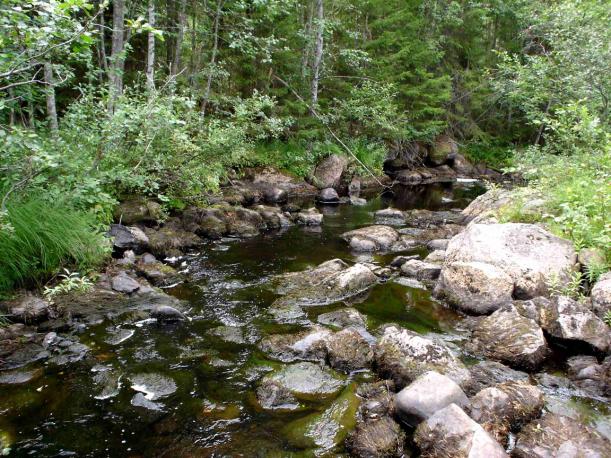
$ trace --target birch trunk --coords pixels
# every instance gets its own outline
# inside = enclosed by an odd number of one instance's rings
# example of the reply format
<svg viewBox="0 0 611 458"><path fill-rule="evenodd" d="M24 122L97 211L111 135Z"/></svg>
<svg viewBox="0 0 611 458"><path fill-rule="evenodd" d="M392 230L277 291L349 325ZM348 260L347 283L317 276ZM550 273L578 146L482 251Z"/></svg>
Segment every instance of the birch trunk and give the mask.
<svg viewBox="0 0 611 458"><path fill-rule="evenodd" d="M171 75L173 76L177 75L180 71L181 58L182 50L182 45L184 38L184 34L186 22L186 0L181 0L178 15L178 29L175 44L174 57L171 68Z"/></svg>
<svg viewBox="0 0 611 458"><path fill-rule="evenodd" d="M316 25L317 29L314 56L312 67L311 94L311 105L314 109L317 104L318 98L318 92L321 64L322 64L323 50L324 15L323 4L323 0L315 0L316 4L315 6L316 12Z"/></svg>
<svg viewBox="0 0 611 458"><path fill-rule="evenodd" d="M201 111L204 117L209 99L211 88L213 74L214 68L216 62L216 58L218 50L218 34L220 19L221 11L223 4L223 0L217 0L217 6L214 20L213 31L213 47L209 66L209 70L202 106Z"/></svg>
<svg viewBox="0 0 611 458"><path fill-rule="evenodd" d="M116 100L123 92L123 87L124 51L124 30L125 8L125 0L113 0L113 23L111 60L109 68L109 104L108 109L111 115L114 111Z"/></svg>
<svg viewBox="0 0 611 458"><path fill-rule="evenodd" d="M155 36L153 32L149 31L148 33L146 75L147 87L149 91L153 91L155 87L154 80L155 48ZM155 11L154 0L149 0L148 7L148 22L150 26L154 28L155 24Z"/></svg>
<svg viewBox="0 0 611 458"><path fill-rule="evenodd" d="M49 127L54 135L56 135L58 130L58 121L56 107L55 91L53 73L53 69L50 62L44 62L44 74L45 88L46 100L47 116Z"/></svg>

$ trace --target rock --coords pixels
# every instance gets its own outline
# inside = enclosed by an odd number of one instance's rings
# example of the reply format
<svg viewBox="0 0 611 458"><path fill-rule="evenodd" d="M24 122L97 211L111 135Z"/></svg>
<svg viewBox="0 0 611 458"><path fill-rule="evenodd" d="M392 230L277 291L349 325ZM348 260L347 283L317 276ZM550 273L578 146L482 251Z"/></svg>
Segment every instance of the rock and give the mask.
<svg viewBox="0 0 611 458"><path fill-rule="evenodd" d="M428 242L426 246L428 247L426 248L433 251L438 250L442 250L444 251L444 253L447 248L449 241L448 239L433 239Z"/></svg>
<svg viewBox="0 0 611 458"><path fill-rule="evenodd" d="M461 213L465 222L483 223L492 219L496 222L496 212L502 208L510 204L515 201L515 197L512 192L507 190L494 188L479 196L470 203Z"/></svg>
<svg viewBox="0 0 611 458"><path fill-rule="evenodd" d="M21 385L29 383L40 378L43 374L42 369L38 369L28 370L16 369L18 370L12 370L0 371L0 386L5 385Z"/></svg>
<svg viewBox="0 0 611 458"><path fill-rule="evenodd" d="M323 214L318 211L317 209L313 207L307 210L303 211L296 214L295 220L298 224L308 226L321 226L323 219Z"/></svg>
<svg viewBox="0 0 611 458"><path fill-rule="evenodd" d="M286 411L291 411L300 409L302 407L299 401L289 389L272 379L264 379L256 391L256 395L260 406L265 410Z"/></svg>
<svg viewBox="0 0 611 458"><path fill-rule="evenodd" d="M361 183L359 179L355 177L353 177L350 182L348 188L348 193L350 197L357 197L357 199L360 194L361 190Z"/></svg>
<svg viewBox="0 0 611 458"><path fill-rule="evenodd" d="M599 278L592 288L591 293L591 300L593 312L601 319L611 310L611 272L607 272Z"/></svg>
<svg viewBox="0 0 611 458"><path fill-rule="evenodd" d="M575 386L593 396L603 397L611 395L611 357L607 357L602 364L599 364L597 358L593 356L580 355L571 357L567 360L568 376Z"/></svg>
<svg viewBox="0 0 611 458"><path fill-rule="evenodd" d="M415 427L421 422L427 419L439 410L453 403L461 407L468 405L469 401L461 388L452 380L445 376L433 371L429 371L421 375L410 384L397 393L395 397L395 411L398 417L407 424Z"/></svg>
<svg viewBox="0 0 611 458"><path fill-rule="evenodd" d="M132 250L137 253L139 253L146 249L149 243L149 239L145 233L140 228L133 226L129 227L118 224L110 224L109 236L113 238L113 247L119 251Z"/></svg>
<svg viewBox="0 0 611 458"><path fill-rule="evenodd" d="M405 218L404 213L400 210L390 207L385 209L379 210L375 212L374 217L377 225L378 224L401 225L405 225Z"/></svg>
<svg viewBox="0 0 611 458"><path fill-rule="evenodd" d="M529 370L535 370L546 358L550 352L542 331L536 322L519 314L515 307L509 304L490 315L480 320L473 331L470 345L475 351L483 354L487 357L506 363L513 367L523 368Z"/></svg>
<svg viewBox="0 0 611 458"><path fill-rule="evenodd" d="M278 171L270 167L265 168L249 169L244 169L245 174L248 181L243 184L248 186L251 190L263 189L271 187L277 187L286 190L289 196L300 196L311 195L316 192L316 188L306 183L303 179L291 176Z"/></svg>
<svg viewBox="0 0 611 458"><path fill-rule="evenodd" d="M401 266L401 270L403 274L409 277L413 277L419 280L432 280L436 279L439 275L441 268L439 265L425 262L418 260L414 259L406 262Z"/></svg>
<svg viewBox="0 0 611 458"><path fill-rule="evenodd" d="M351 433L346 442L346 446L352 456L360 458L397 457L404 456L403 445L405 438L405 434L401 429L400 425L389 416L385 416L378 419L358 423L353 433Z"/></svg>
<svg viewBox="0 0 611 458"><path fill-rule="evenodd" d="M441 226L449 224L459 224L462 222L463 218L460 213L453 211L434 211L423 209L414 209L405 213L405 219L410 226L424 229L436 226Z"/></svg>
<svg viewBox="0 0 611 458"><path fill-rule="evenodd" d="M118 345L132 337L135 333L135 330L131 329L122 328L118 328L111 331L104 341L110 345Z"/></svg>
<svg viewBox="0 0 611 458"><path fill-rule="evenodd" d="M331 312L323 313L317 317L318 323L336 328L360 327L365 328L366 326L366 317L357 310L353 308L344 308Z"/></svg>
<svg viewBox="0 0 611 458"><path fill-rule="evenodd" d="M140 288L140 284L135 280L122 271L118 274L113 277L111 281L111 285L113 290L121 293L130 294L136 291Z"/></svg>
<svg viewBox="0 0 611 458"><path fill-rule="evenodd" d="M146 263L143 259L143 262L139 263L136 269L137 273L145 278L155 286L160 287L166 287L180 283L183 279L182 275L180 274L172 267L155 260L155 261L150 260Z"/></svg>
<svg viewBox="0 0 611 458"><path fill-rule="evenodd" d="M334 334L327 339L328 362L332 368L348 373L353 371L370 368L373 361L373 350L368 342L357 330L348 328Z"/></svg>
<svg viewBox="0 0 611 458"><path fill-rule="evenodd" d="M160 322L166 322L181 321L186 319L186 316L180 311L173 307L166 305L160 305L153 308L150 313L151 317L156 319Z"/></svg>
<svg viewBox="0 0 611 458"><path fill-rule="evenodd" d="M590 270L599 268L603 267L607 265L605 256L604 252L600 249L594 248L582 248L578 254L578 261L582 266L586 273Z"/></svg>
<svg viewBox="0 0 611 458"><path fill-rule="evenodd" d="M537 298L535 302L538 309L538 322L545 331L555 338L567 341L584 342L590 345L597 350L605 352L611 347L611 329L599 318L584 305L566 296L562 296L549 300L542 298Z"/></svg>
<svg viewBox="0 0 611 458"><path fill-rule="evenodd" d="M576 262L576 255L571 242L556 237L538 226L518 223L494 224L471 224L464 231L453 238L448 245L444 270L451 268L452 264L459 262L466 263L482 263L489 264L508 275L514 283L513 296L519 299L527 299L549 293L549 285L554 281L568 282ZM446 289L452 290L452 285L447 283Z"/></svg>
<svg viewBox="0 0 611 458"><path fill-rule="evenodd" d="M5 301L2 305L2 308L6 310L6 314L12 319L10 320L26 323L36 323L54 315L51 305L48 301L32 294L27 293L9 301Z"/></svg>
<svg viewBox="0 0 611 458"><path fill-rule="evenodd" d="M164 375L157 373L143 373L130 376L131 388L135 391L142 393L147 400L154 401L168 396L172 394L177 390L177 386L173 379Z"/></svg>
<svg viewBox="0 0 611 458"><path fill-rule="evenodd" d="M485 360L469 368L473 379L473 381L468 394L474 394L485 388L507 382L529 382L529 376L527 373L515 370L509 367L495 361L491 361Z"/></svg>
<svg viewBox="0 0 611 458"><path fill-rule="evenodd" d="M514 289L514 280L504 271L491 264L479 262L454 262L448 261L448 255L446 251L446 261L440 270L439 280L434 289L434 296L443 299L452 305L465 312L476 314L486 314L496 310L502 305L512 300L512 296Z"/></svg>
<svg viewBox="0 0 611 458"><path fill-rule="evenodd" d="M355 196L351 195L353 196L350 196L350 204L356 206L363 206L367 204L367 200L366 199Z"/></svg>
<svg viewBox="0 0 611 458"><path fill-rule="evenodd" d="M229 236L236 237L253 237L258 235L262 229L265 229L265 224L261 215L256 211L240 207L236 207L233 212L226 213L228 233Z"/></svg>
<svg viewBox="0 0 611 458"><path fill-rule="evenodd" d="M413 185L421 183L424 179L422 175L418 171L414 170L401 170L395 174L395 181L403 185Z"/></svg>
<svg viewBox="0 0 611 458"><path fill-rule="evenodd" d="M451 165L455 172L459 175L463 177L470 177L478 174L475 168L462 154L458 153L455 155Z"/></svg>
<svg viewBox="0 0 611 458"><path fill-rule="evenodd" d="M284 214L281 210L276 207L272 207L268 206L259 205L253 208L260 214L263 219L266 229L277 229L289 227L292 223L288 216Z"/></svg>
<svg viewBox="0 0 611 458"><path fill-rule="evenodd" d="M120 265L131 266L136 262L136 256L133 250L128 250L123 253L123 257L122 258L117 260L116 263Z"/></svg>
<svg viewBox="0 0 611 458"><path fill-rule="evenodd" d="M456 180L456 172L451 168L447 165L442 165L431 169L432 174L431 178L424 180L427 182L452 182Z"/></svg>
<svg viewBox="0 0 611 458"><path fill-rule="evenodd" d="M388 226L377 225L373 225L350 231L341 235L342 239L349 243L351 248L357 251L365 251L392 250L394 245L396 245L400 237L397 231Z"/></svg>
<svg viewBox="0 0 611 458"><path fill-rule="evenodd" d="M263 194L263 198L266 203L275 204L280 204L288 202L288 194L286 190L276 187L271 187L264 190Z"/></svg>
<svg viewBox="0 0 611 458"><path fill-rule="evenodd" d="M155 223L163 217L163 211L162 207L159 203L143 198L137 197L121 202L114 212L114 218L121 223L127 225L132 225L138 223Z"/></svg>
<svg viewBox="0 0 611 458"><path fill-rule="evenodd" d="M304 310L298 305L288 303L290 304L276 304L269 307L267 311L270 315L272 315L276 321L283 323L294 323L299 321L307 316Z"/></svg>
<svg viewBox="0 0 611 458"><path fill-rule="evenodd" d="M132 398L130 402L132 406L146 409L150 411L157 412L161 412L165 409L161 403L154 402L146 398L144 394L140 393L136 393Z"/></svg>
<svg viewBox="0 0 611 458"><path fill-rule="evenodd" d="M325 361L327 354L327 341L331 335L330 331L321 327L315 327L295 334L279 334L266 336L259 342L259 348L270 357L285 362L292 362L297 360L316 361Z"/></svg>
<svg viewBox="0 0 611 458"><path fill-rule="evenodd" d="M414 441L418 446L424 456L432 456L440 458L495 458L508 457L504 450L483 428L470 418L461 408L454 404L450 405L438 411L417 427L414 436Z"/></svg>
<svg viewBox="0 0 611 458"><path fill-rule="evenodd" d="M98 391L94 398L100 400L113 398L119 394L121 385L121 375L110 367L102 366L94 366L91 371L94 372L93 383Z"/></svg>
<svg viewBox="0 0 611 458"><path fill-rule="evenodd" d="M309 306L327 305L359 294L370 288L378 282L377 276L368 268L362 264L358 263L348 267L340 260L328 261L313 269L285 275L279 278L284 280L278 288L277 292L285 295L275 301L273 306L278 307L288 305Z"/></svg>
<svg viewBox="0 0 611 458"><path fill-rule="evenodd" d="M450 160L455 159L456 155L458 152L458 145L454 139L447 135L440 135L435 140L432 146L429 150L428 158L431 163L438 166L444 164Z"/></svg>
<svg viewBox="0 0 611 458"><path fill-rule="evenodd" d="M471 375L464 365L443 343L434 341L411 331L392 325L386 327L380 340L375 350L375 359L376 369L381 377L393 380L397 388L401 389L421 375L429 371L436 371L448 377L465 389L471 381Z"/></svg>
<svg viewBox="0 0 611 458"><path fill-rule="evenodd" d="M335 189L328 187L330 188L325 188L320 191L317 197L317 202L324 204L336 204L340 201L338 193Z"/></svg>
<svg viewBox="0 0 611 458"><path fill-rule="evenodd" d="M342 393L323 413L314 413L289 423L284 429L285 435L291 445L303 449L313 450L314 456L327 455L342 443L350 431L356 426L356 413L359 403L359 399L355 393L355 384L351 384Z"/></svg>
<svg viewBox="0 0 611 458"><path fill-rule="evenodd" d="M530 423L519 432L512 455L518 458L543 458L580 457L603 458L609 456L609 442L598 433L571 418L551 413L547 413L543 418Z"/></svg>
<svg viewBox="0 0 611 458"><path fill-rule="evenodd" d="M436 263L440 264L444 262L445 258L445 250L435 250L431 252L430 252L424 260L425 263Z"/></svg>
<svg viewBox="0 0 611 458"><path fill-rule="evenodd" d="M279 387L289 393L297 399L304 400L316 400L337 395L345 385L344 378L332 370L310 362L300 362L285 366L264 376L260 388L266 386L265 382L273 382L274 386ZM263 399L269 395L266 393Z"/></svg>
<svg viewBox="0 0 611 458"><path fill-rule="evenodd" d="M401 255L396 257L391 261L390 266L394 268L399 268L404 264L409 261L414 259L418 259L420 257L417 255L413 255L405 256Z"/></svg>
<svg viewBox="0 0 611 458"><path fill-rule="evenodd" d="M153 254L161 258L179 255L186 250L201 244L201 239L193 233L184 230L178 227L174 221L173 224L166 223L166 225L158 230L147 228L145 230L146 235L148 236L150 249Z"/></svg>
<svg viewBox="0 0 611 458"><path fill-rule="evenodd" d="M313 184L320 189L329 188L334 188L338 187L341 181L341 178L348 163L347 159L343 156L332 154L321 161L316 167L313 174Z"/></svg>
<svg viewBox="0 0 611 458"><path fill-rule="evenodd" d="M544 405L543 393L537 387L525 382L509 382L484 389L471 398L468 411L472 419L477 422L498 441L505 444L510 431L514 431L527 422L540 416Z"/></svg>
<svg viewBox="0 0 611 458"><path fill-rule="evenodd" d="M246 341L242 328L235 326L219 326L210 330L211 334L218 337L224 341L227 342L241 345L246 343Z"/></svg>

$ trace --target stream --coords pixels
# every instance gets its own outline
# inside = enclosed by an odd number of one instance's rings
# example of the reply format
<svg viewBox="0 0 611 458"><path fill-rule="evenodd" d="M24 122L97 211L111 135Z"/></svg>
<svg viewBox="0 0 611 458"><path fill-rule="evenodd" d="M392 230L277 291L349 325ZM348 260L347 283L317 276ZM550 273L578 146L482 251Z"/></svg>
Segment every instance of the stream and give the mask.
<svg viewBox="0 0 611 458"><path fill-rule="evenodd" d="M207 242L199 251L186 256L181 267L189 270L189 280L165 291L188 303L189 321L162 326L129 312L86 329L78 338L91 349L91 357L71 365L27 368L43 371L33 382L24 385L0 386L0 433L12 436L11 456L313 456L292 438L291 427L304 418L326 410L335 399L312 399L305 408L294 412L268 412L258 406L255 393L258 382L266 372L283 364L267 358L255 345L265 335L296 332L304 328L306 320L282 325L265 312L277 296L268 286L270 278L282 273L302 270L337 257L350 264L361 260L387 266L396 254L366 255L352 253L340 236L343 232L374 223L373 212L382 208L445 210L464 207L484 189L475 183L405 187L391 197L372 196L364 206L341 205L318 208L325 214L322 227L293 227L247 239L225 239ZM438 333L451 345L463 340L459 314L432 299L429 290L413 288L390 280L351 300L349 304L367 317L367 328L373 335L380 325L391 322L419 333ZM609 433L609 415L604 406L593 401L581 401L568 397L555 401L567 409L566 404L590 423ZM307 319L315 323L318 315L343 307L345 303L306 308ZM366 370L348 375L348 382L374 381L374 375ZM420 248L402 254L426 255L426 249ZM343 456L341 450L332 456Z"/></svg>

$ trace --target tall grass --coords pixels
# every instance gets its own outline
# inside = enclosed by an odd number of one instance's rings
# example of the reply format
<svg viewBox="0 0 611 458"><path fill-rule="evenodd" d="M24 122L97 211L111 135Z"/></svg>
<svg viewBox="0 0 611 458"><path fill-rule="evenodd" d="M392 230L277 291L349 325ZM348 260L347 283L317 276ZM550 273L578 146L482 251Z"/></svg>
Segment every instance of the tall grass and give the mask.
<svg viewBox="0 0 611 458"><path fill-rule="evenodd" d="M7 211L0 224L0 292L5 292L17 287L39 285L55 274L62 266L85 271L100 263L108 252L108 245L102 234L96 227L95 217L91 214L76 210L61 202L49 202L41 196L28 196L14 200L7 205Z"/></svg>

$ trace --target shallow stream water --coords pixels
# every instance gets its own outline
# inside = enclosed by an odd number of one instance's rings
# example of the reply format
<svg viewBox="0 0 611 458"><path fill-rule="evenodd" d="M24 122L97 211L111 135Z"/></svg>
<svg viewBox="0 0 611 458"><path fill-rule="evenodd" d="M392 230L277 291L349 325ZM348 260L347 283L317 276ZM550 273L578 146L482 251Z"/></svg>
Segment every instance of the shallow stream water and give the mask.
<svg viewBox="0 0 611 458"><path fill-rule="evenodd" d="M160 326L129 314L87 329L79 339L92 349L92 357L74 365L43 369L42 375L24 387L0 387L0 432L12 436L11 456L311 456L291 440L290 424L316 412L322 412L333 400L315 400L298 413L268 413L261 410L254 399L257 382L266 371L279 365L257 350L256 343L264 335L299 331L301 324L278 324L265 312L276 296L267 286L271 277L281 273L300 270L334 258L352 262L363 259L386 266L395 255L361 256L352 253L338 235L348 230L373 223L373 211L392 205L400 209L425 208L434 210L463 207L482 190L478 185L433 185L424 187L401 188L392 198L372 197L363 207L347 205L321 208L325 216L321 228L292 227L282 232L268 233L251 239L210 242L186 258L185 265L190 271L190 281L167 291L188 303L191 322ZM429 292L390 281L378 285L366 294L353 300L351 305L367 316L370 332L383 323L393 322L422 333L431 332L443 334L449 343L461 337L455 326L459 319L457 314L431 299ZM220 325L240 326L244 334L230 343L210 331ZM137 374L161 374L157 389L171 394L158 398L140 386L156 382L138 380ZM344 305L307 308L308 318L315 323L316 316ZM365 372L351 376L356 382L374 379L372 374ZM412 252L424 255L423 249Z"/></svg>

